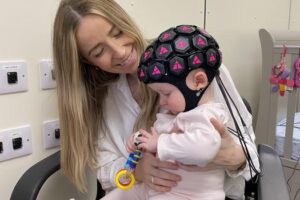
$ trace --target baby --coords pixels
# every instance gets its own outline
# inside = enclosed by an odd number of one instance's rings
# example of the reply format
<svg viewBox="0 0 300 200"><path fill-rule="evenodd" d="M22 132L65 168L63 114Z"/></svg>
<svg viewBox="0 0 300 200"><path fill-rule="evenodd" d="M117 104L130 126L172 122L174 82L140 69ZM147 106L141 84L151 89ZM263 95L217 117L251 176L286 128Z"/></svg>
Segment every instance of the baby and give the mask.
<svg viewBox="0 0 300 200"><path fill-rule="evenodd" d="M160 101L160 105L163 111L157 115L157 119L151 131L141 130L137 133L132 135L127 142L127 149L130 153L137 147L156 154L159 159L163 161L172 161L177 162L180 168L173 173L181 175L182 179L170 192L160 193L149 190L147 199L170 199L225 200L225 195L223 187L224 183L225 173L225 169L217 169L202 171L200 169L212 161L218 152L221 144L221 139L219 134L210 121L211 117L217 119L224 124L228 121L228 116L224 104L212 102L213 89L210 85L214 78L219 72L218 70L221 64L221 54L217 42L207 32L192 25L181 25L164 31L152 44L150 44L143 54L139 65L138 74L139 79L159 94ZM152 177L152 183L156 179Z"/></svg>

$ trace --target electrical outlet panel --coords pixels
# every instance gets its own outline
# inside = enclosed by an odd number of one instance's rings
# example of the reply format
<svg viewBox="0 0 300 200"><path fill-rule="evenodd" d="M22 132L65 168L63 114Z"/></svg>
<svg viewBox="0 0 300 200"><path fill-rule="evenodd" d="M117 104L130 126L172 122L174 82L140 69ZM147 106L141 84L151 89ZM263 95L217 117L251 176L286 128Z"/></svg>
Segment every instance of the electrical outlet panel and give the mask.
<svg viewBox="0 0 300 200"><path fill-rule="evenodd" d="M2 161L22 156L27 155L32 153L32 144L31 133L31 129L30 125L26 125L20 127L9 129L0 130L0 161Z"/></svg>
<svg viewBox="0 0 300 200"><path fill-rule="evenodd" d="M53 67L53 63L52 60L48 59L44 59L42 60L41 60L39 65L40 67L40 85L41 89L45 90L47 89L51 89L56 87L55 75Z"/></svg>
<svg viewBox="0 0 300 200"><path fill-rule="evenodd" d="M42 132L43 136L44 148L47 149L53 148L59 146L60 146L60 133L59 124L59 120L49 120L43 122L43 130Z"/></svg>
<svg viewBox="0 0 300 200"><path fill-rule="evenodd" d="M28 89L27 76L27 71L26 62L24 61L0 61L0 94L12 93L19 92L27 91Z"/></svg>

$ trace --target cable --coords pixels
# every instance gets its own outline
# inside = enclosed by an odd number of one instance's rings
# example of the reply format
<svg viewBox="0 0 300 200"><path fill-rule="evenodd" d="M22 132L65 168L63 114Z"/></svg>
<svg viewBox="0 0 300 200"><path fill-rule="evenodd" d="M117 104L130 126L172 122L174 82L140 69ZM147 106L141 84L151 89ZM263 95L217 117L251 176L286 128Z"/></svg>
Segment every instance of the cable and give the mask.
<svg viewBox="0 0 300 200"><path fill-rule="evenodd" d="M246 132L247 132L251 140L252 140L248 132L246 131L247 129L246 125L238 109L230 95L223 83L219 75L216 75L216 79L217 83L225 101L229 111L234 123L236 130L236 135L239 140L240 143L245 156L250 168L250 172L251 180L253 177L253 171L257 174L259 175L260 173L258 169L257 170L251 158L246 142L242 133L239 126L238 122L237 122L232 110L229 100L230 98L230 100L234 107L239 117L245 131ZM229 99L227 98L228 97L229 97Z"/></svg>

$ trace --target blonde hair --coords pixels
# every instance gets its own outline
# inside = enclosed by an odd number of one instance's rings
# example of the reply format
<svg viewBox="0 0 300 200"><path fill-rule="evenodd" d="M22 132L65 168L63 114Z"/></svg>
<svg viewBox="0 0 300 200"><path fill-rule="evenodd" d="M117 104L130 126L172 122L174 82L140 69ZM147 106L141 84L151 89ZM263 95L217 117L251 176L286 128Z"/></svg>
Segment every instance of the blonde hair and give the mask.
<svg viewBox="0 0 300 200"><path fill-rule="evenodd" d="M106 131L105 121L103 117L103 108L108 86L119 78L119 74L114 74L99 70L82 61L76 42L75 32L82 18L89 14L95 14L104 17L130 37L136 41L138 52L140 56L145 47L146 43L137 27L127 14L117 3L112 0L62 0L57 11L54 24L53 37L53 59L57 84L58 103L61 135L61 165L64 173L75 185L81 192L87 192L85 170L86 166L94 170L97 166L97 162L95 142L100 134L104 134ZM135 129L142 127L149 128L154 121L158 106L157 102L158 97L143 84L140 84L139 89L143 99L141 111L138 117L135 125Z"/></svg>

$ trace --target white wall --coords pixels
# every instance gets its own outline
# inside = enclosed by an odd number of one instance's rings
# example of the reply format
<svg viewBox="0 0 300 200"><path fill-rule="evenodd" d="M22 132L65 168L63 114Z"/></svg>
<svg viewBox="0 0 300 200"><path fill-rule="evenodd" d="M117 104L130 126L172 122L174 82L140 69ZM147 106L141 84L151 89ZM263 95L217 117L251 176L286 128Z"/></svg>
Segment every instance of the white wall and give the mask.
<svg viewBox="0 0 300 200"><path fill-rule="evenodd" d="M56 98L54 90L41 91L39 87L39 79L38 60L51 57L51 35L53 19L59 0L44 1L36 0L18 1L12 0L1 2L0 11L0 61L6 60L23 59L27 61L28 70L29 90L23 93L0 95L0 130L27 124L32 125L33 154L8 161L0 162L0 179L5 181L0 181L0 199L8 200L15 184L22 174L33 164L58 150L44 150L42 144L41 130L43 121L57 118ZM206 28L218 41L222 50L225 64L229 69L239 90L250 102L256 115L257 110L261 70L261 57L258 30L262 28L300 30L300 0L266 0L262 1L256 0L251 1L229 0L225 1L215 0L207 0L207 15ZM175 1L171 0L117 0L134 18L148 38L152 38L165 29L172 25L183 24L195 24L203 27L204 9L204 0ZM86 196L79 195L62 176L57 175L48 181L39 197L44 200L57 199L67 199L73 197L80 199L93 199L94 191L93 186L90 194Z"/></svg>

